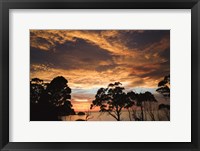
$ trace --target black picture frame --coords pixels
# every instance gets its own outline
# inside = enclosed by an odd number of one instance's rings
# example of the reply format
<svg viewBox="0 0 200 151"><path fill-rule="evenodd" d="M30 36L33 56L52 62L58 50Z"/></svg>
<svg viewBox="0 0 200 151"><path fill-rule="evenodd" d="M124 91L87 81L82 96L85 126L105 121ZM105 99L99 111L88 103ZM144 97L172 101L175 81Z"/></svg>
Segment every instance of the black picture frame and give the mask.
<svg viewBox="0 0 200 151"><path fill-rule="evenodd" d="M21 151L30 150L77 150L97 150L95 151L104 150L131 150L138 151L136 150L145 151L149 150L178 151L199 151L200 149L200 128L200 115L199 108L200 110L199 96L198 91L200 87L200 82L199 78L200 72L200 51L200 4L199 0L94 0L26 0L0 0L0 34L1 32L0 41L0 109L0 148L2 151L15 150ZM192 114L192 122L191 124L192 128L191 135L192 137L191 142L165 142L161 143L157 142L141 142L137 143L121 142L86 142L72 142L60 143L62 142L49 143L45 142L41 143L36 142L32 143L28 142L9 142L9 9L191 9L191 25L192 29L191 34L192 66L191 80L192 88L191 92L192 94Z"/></svg>

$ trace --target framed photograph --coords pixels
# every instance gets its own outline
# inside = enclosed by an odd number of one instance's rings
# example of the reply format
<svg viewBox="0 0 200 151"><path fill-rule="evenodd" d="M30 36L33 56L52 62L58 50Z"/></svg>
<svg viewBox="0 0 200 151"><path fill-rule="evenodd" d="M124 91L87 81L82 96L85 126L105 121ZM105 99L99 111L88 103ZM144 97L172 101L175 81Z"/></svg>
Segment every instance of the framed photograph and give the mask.
<svg viewBox="0 0 200 151"><path fill-rule="evenodd" d="M199 141L200 134L199 125L199 114L198 109L200 109L198 92L199 88L199 30L200 26L199 19L200 4L198 0L165 0L161 1L153 0L149 1L141 0L113 0L104 1L100 0L95 1L83 0L79 1L61 0L1 0L0 10L1 44L0 54L1 58L0 69L0 108L0 124L0 147L2 151L7 150L125 150L176 150L200 150Z"/></svg>

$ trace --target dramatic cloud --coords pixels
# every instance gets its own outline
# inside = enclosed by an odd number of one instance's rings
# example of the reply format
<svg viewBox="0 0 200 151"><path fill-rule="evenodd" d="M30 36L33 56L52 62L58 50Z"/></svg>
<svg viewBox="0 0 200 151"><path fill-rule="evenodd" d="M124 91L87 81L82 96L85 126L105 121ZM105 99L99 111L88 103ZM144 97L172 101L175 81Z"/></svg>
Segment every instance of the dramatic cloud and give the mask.
<svg viewBox="0 0 200 151"><path fill-rule="evenodd" d="M127 90L146 90L150 89L154 91L159 81L166 75L170 73L170 30L30 30L30 37L31 79L36 77L44 80L48 82L57 76L64 76L69 81L69 85L72 90L72 101L75 106L81 110L81 106L85 106L85 110L94 98L96 91L101 87L106 87L110 82L120 81Z"/></svg>

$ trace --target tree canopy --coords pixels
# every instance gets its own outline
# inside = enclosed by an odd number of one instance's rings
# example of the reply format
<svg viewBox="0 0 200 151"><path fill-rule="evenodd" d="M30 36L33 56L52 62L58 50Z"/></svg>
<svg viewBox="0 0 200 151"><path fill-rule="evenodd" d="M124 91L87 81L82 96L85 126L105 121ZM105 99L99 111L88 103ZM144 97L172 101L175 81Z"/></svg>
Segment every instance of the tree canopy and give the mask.
<svg viewBox="0 0 200 151"><path fill-rule="evenodd" d="M123 85L119 82L114 82L116 83L110 83L107 88L100 88L95 96L95 100L93 100L91 105L91 109L95 107L95 106L100 107L100 112L106 112L118 121L122 120L120 118L120 117L122 109L126 107L130 104L130 100L126 93L124 91L124 87L120 86Z"/></svg>
<svg viewBox="0 0 200 151"><path fill-rule="evenodd" d="M36 78L32 79L30 83L30 93L31 99L30 97L31 105L31 120L58 120L58 116L68 115L73 114L75 114L74 110L72 109L72 105L70 100L71 98L71 89L70 89L67 84L68 82L64 77L60 76L59 76L55 78L49 83L44 83L44 81L40 79Z"/></svg>
<svg viewBox="0 0 200 151"><path fill-rule="evenodd" d="M166 100L169 100L170 96L170 75L168 75L164 77L163 80L162 80L158 83L158 87L156 91L163 95ZM170 105L168 104L160 104L158 109L164 111L165 114L168 120L170 120Z"/></svg>
<svg viewBox="0 0 200 151"><path fill-rule="evenodd" d="M158 83L158 87L156 91L163 95L165 98L169 98L170 96L170 75L168 75L164 77L163 80L162 80Z"/></svg>

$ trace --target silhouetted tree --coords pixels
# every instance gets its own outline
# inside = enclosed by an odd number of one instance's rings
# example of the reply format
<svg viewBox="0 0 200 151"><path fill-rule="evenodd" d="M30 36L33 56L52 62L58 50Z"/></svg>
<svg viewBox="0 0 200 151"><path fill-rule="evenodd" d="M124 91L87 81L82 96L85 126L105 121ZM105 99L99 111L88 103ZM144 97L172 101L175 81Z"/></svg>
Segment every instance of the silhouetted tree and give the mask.
<svg viewBox="0 0 200 151"><path fill-rule="evenodd" d="M46 121L58 120L58 116L61 116L75 114L75 112L72 108L72 105L70 101L71 97L70 92L71 94L71 89L69 88L67 84L68 82L64 77L60 76L55 78L48 84L44 85L42 80L35 78L31 80L31 102L38 102L36 106L35 107L32 103L31 105L34 110L31 110L31 120Z"/></svg>
<svg viewBox="0 0 200 151"><path fill-rule="evenodd" d="M135 108L137 98L137 94L135 92L131 91L127 93L127 97L128 97L130 101L128 101L125 107L127 110L129 114L129 118L131 121L133 117L134 120L138 120L137 114ZM132 115L131 113L132 111Z"/></svg>
<svg viewBox="0 0 200 151"><path fill-rule="evenodd" d="M165 99L165 100L169 100L170 96L170 75L168 75L164 77L163 80L161 80L158 84L158 89L156 91L163 95ZM166 104L160 104L159 106L159 110L163 111L168 120L170 120L170 105Z"/></svg>
<svg viewBox="0 0 200 151"><path fill-rule="evenodd" d="M152 118L148 120L156 121L156 120L158 117L158 102L152 101L154 102L147 101L145 103L144 101L144 105L145 115L148 116L149 116L149 118Z"/></svg>
<svg viewBox="0 0 200 151"><path fill-rule="evenodd" d="M91 119L95 117L91 115L91 111L89 110L87 110L85 114L86 115L85 120L86 121L87 121Z"/></svg>
<svg viewBox="0 0 200 151"><path fill-rule="evenodd" d="M45 93L42 98L44 102L47 102L51 104L55 109L58 116L61 116L75 114L74 110L72 109L72 105L70 101L71 97L71 90L68 86L67 84L68 82L64 77L60 76L59 76L55 78L54 78L47 87Z"/></svg>
<svg viewBox="0 0 200 151"><path fill-rule="evenodd" d="M44 92L45 88L45 83L43 82L44 81L38 78L33 78L30 82L30 97L31 103L38 103L40 99L42 93Z"/></svg>
<svg viewBox="0 0 200 151"><path fill-rule="evenodd" d="M159 110L163 111L168 120L170 120L170 105L164 104L160 104L159 106Z"/></svg>
<svg viewBox="0 0 200 151"><path fill-rule="evenodd" d="M165 108L169 110L170 110L170 105L162 104L160 104L159 107L159 109L164 109Z"/></svg>
<svg viewBox="0 0 200 151"><path fill-rule="evenodd" d="M74 109L71 108L73 107L70 101L66 101L66 102L63 103L65 104L55 107L57 108L57 112L58 116L62 116L75 115L75 113Z"/></svg>
<svg viewBox="0 0 200 151"><path fill-rule="evenodd" d="M165 98L169 98L170 96L170 75L166 75L168 76L165 76L163 80L161 80L158 84L158 89L156 91L163 95Z"/></svg>
<svg viewBox="0 0 200 151"><path fill-rule="evenodd" d="M39 120L39 121L43 119L44 114L43 113L45 109L46 108L43 108L42 104L40 100L41 100L41 96L45 93L45 89L47 84L42 80L38 78L33 78L30 82L30 120L35 121L35 120Z"/></svg>
<svg viewBox="0 0 200 151"><path fill-rule="evenodd" d="M120 82L117 82L109 84L107 88L101 88L98 90L94 100L93 101L91 105L91 109L96 106L100 107L100 112L106 112L118 121L122 120L120 118L120 117L122 109L125 108L130 101L129 97L127 97L127 95L124 91L124 87L119 86L122 85Z"/></svg>
<svg viewBox="0 0 200 151"><path fill-rule="evenodd" d="M65 105L65 106L70 108L71 106L72 108L71 102L69 101L71 98L70 92L71 94L71 89L69 88L67 84L68 82L64 77L60 76L59 76L55 78L54 78L47 87L46 90L47 96L48 94L48 101L52 104L56 106L60 106Z"/></svg>
<svg viewBox="0 0 200 151"><path fill-rule="evenodd" d="M147 91L148 92L142 93L140 93L136 95L137 104L136 105L140 107L141 111L141 120L144 121L144 103L147 102L157 102L157 101L152 93L151 93Z"/></svg>

